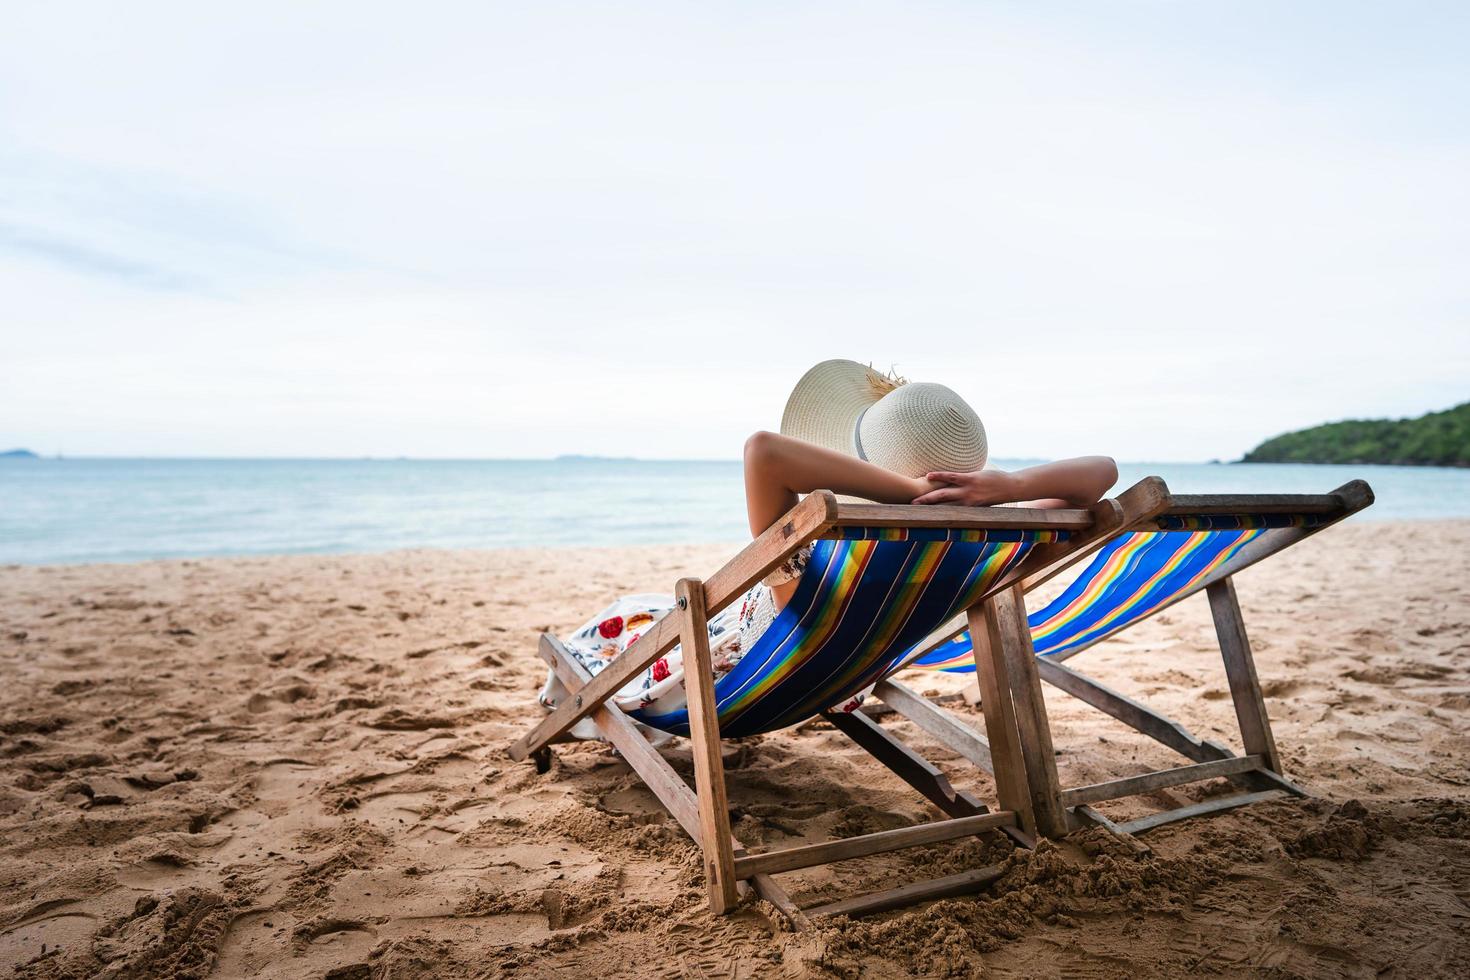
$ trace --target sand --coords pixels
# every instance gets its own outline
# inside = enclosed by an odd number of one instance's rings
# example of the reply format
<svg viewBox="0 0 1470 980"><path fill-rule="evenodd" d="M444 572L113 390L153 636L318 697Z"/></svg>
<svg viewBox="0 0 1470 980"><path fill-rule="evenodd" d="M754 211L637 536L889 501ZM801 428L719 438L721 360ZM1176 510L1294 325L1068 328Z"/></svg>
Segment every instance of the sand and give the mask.
<svg viewBox="0 0 1470 980"><path fill-rule="evenodd" d="M1237 584L1288 773L1316 794L1161 828L1147 835L1155 854L1140 860L1098 830L1018 854L993 835L782 877L803 904L1004 859L1009 870L987 893L795 934L758 902L718 920L705 911L695 851L615 754L597 742L559 748L546 777L508 759L504 747L538 716L536 632L570 629L614 593L669 589L680 574L708 574L733 549L717 546L606 552L429 552L0 569L0 972L22 976L643 977L1174 976L1184 974L1419 977L1470 973L1470 522L1336 527L1240 577ZM726 747L737 835L756 848L909 824L937 814L823 722ZM1103 681L1155 705L1204 735L1239 744L1203 598L1194 598L1072 662ZM1048 690L1062 779L1073 785L1178 761L1065 695ZM982 798L992 783L908 724L885 722ZM1104 807L1124 816L1222 791L1218 782ZM961 679L918 675L920 689L953 692ZM664 751L688 775L687 744Z"/></svg>

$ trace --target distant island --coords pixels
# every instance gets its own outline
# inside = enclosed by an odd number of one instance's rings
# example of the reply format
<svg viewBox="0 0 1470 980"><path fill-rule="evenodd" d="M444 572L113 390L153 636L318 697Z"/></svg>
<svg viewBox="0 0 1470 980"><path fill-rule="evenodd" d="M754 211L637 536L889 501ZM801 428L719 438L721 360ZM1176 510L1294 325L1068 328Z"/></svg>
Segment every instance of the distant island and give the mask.
<svg viewBox="0 0 1470 980"><path fill-rule="evenodd" d="M1364 463L1371 464L1470 467L1470 401L1450 409L1410 419L1343 420L1281 435L1268 440L1245 455L1241 462L1256 463Z"/></svg>
<svg viewBox="0 0 1470 980"><path fill-rule="evenodd" d="M40 457L35 453L26 449L14 449L12 450L0 452L0 458L27 459L37 459Z"/></svg>

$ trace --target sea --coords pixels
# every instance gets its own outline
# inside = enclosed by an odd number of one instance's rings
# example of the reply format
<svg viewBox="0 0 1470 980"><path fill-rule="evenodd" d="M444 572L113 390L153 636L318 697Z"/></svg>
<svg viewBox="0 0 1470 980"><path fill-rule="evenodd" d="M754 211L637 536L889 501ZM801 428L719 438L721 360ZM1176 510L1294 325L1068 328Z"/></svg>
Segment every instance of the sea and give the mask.
<svg viewBox="0 0 1470 980"><path fill-rule="evenodd" d="M415 548L609 547L699 542L737 542L747 537L739 461L650 461L574 458L550 460L392 460L40 458L0 460L0 564L127 562L155 559L286 554L366 553ZM1377 502L1353 520L1421 520L1470 517L1470 469L1349 465L1178 463L1121 463L1118 490L1151 473L1163 477L1174 492L1326 492L1356 477L1369 481ZM996 460L1008 470L1035 461Z"/></svg>

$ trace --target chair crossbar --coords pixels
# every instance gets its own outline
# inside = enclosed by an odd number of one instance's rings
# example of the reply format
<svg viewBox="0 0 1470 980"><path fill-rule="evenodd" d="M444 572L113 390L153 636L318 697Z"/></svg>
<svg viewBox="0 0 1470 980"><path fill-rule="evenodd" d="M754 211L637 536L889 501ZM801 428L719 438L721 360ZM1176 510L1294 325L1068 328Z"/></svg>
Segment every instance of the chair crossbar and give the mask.
<svg viewBox="0 0 1470 980"><path fill-rule="evenodd" d="M1037 667L1040 678L1134 729L1156 740L1189 759L1202 763L1234 756L1224 745L1199 738L1178 722L1116 691L1077 671L1056 663L1051 658L1037 658Z"/></svg>
<svg viewBox="0 0 1470 980"><path fill-rule="evenodd" d="M786 871L971 836L1007 825L1014 825L1017 819L1015 811L1002 810L977 815L934 821L914 826L881 831L845 839L792 847L735 858L735 873L737 878L748 878L757 874L773 874Z"/></svg>
<svg viewBox="0 0 1470 980"><path fill-rule="evenodd" d="M1063 805L1069 807L1142 794L1165 788L1217 777L1234 775L1260 768L1264 760L1261 755L1248 755L1155 771L1065 790L1061 794Z"/></svg>
<svg viewBox="0 0 1470 980"><path fill-rule="evenodd" d="M878 684L873 693L887 706L924 731L940 743L984 771L993 775L994 763L990 748L984 737L948 712L941 710L936 704L891 678Z"/></svg>
<svg viewBox="0 0 1470 980"><path fill-rule="evenodd" d="M1261 802L1285 798L1290 795L1287 791L1274 789L1237 794L1205 801L1197 804L1159 812L1117 825L1122 832L1129 834L1138 834L1165 824Z"/></svg>
<svg viewBox="0 0 1470 980"><path fill-rule="evenodd" d="M901 908L921 902L972 893L1000 877L1003 872L1003 865L993 865L987 867L874 892L806 909L807 915L828 917L839 915L856 916Z"/></svg>
<svg viewBox="0 0 1470 980"><path fill-rule="evenodd" d="M1090 824L1105 828L1116 838L1131 849L1136 855L1145 856L1151 853L1151 848L1145 843L1139 840L1105 815L1088 804L1081 804L1068 811L1073 828L1084 827Z"/></svg>
<svg viewBox="0 0 1470 980"><path fill-rule="evenodd" d="M878 760L950 817L962 817L986 813L989 809L971 794L954 787L940 770L871 718L859 712L825 712L823 718Z"/></svg>

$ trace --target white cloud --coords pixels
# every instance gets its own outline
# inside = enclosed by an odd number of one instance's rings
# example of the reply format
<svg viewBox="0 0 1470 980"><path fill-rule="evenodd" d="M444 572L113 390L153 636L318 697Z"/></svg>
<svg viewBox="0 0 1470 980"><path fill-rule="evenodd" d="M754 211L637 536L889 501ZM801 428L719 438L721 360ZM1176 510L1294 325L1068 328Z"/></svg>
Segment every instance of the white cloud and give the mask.
<svg viewBox="0 0 1470 980"><path fill-rule="evenodd" d="M785 390L813 360L848 355L949 384L976 402L998 454L1036 457L1097 450L1136 460L1232 457L1277 431L1344 415L1411 414L1463 400L1470 389L1466 73L1456 7L1363 7L1138 3L1119 7L979 5L430 5L356 4L22 8L0 36L0 442L75 453L521 456L576 452L732 458L745 432L777 424Z"/></svg>

